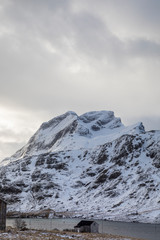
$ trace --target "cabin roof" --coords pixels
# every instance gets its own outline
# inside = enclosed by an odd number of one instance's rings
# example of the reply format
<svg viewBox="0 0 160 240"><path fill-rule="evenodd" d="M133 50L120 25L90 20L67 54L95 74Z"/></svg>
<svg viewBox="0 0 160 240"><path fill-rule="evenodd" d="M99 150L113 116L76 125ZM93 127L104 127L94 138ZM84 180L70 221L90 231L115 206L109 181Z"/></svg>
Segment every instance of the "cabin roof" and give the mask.
<svg viewBox="0 0 160 240"><path fill-rule="evenodd" d="M89 226L95 221L87 221L83 220L79 222L75 227L76 228L78 228L82 226Z"/></svg>

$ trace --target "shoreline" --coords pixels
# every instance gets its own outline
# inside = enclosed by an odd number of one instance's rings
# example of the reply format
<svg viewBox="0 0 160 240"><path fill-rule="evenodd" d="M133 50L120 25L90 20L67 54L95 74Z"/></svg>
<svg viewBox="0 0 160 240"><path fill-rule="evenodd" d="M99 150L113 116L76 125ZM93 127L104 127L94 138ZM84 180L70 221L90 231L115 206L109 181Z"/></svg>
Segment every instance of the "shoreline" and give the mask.
<svg viewBox="0 0 160 240"><path fill-rule="evenodd" d="M93 220L99 224L99 233L102 234L108 234L125 236L129 236L131 238L144 239L153 240L151 239L158 240L159 240L160 228L160 224L137 223L129 222L112 221L104 220L106 221L95 219L87 219L89 220ZM47 231L52 231L56 229L60 231L64 230L68 232L70 229L73 233L74 231L74 226L76 226L80 221L85 219L75 218L49 218L51 219L43 218L20 218L20 220L25 221L26 225L27 228L31 230L31 229ZM16 219L18 218L9 218L11 219L7 219L7 226L15 227Z"/></svg>
<svg viewBox="0 0 160 240"><path fill-rule="evenodd" d="M7 212L7 219L21 218L26 219L32 218L30 219L83 219L103 221L114 222L130 223L149 224L159 225L160 223L160 219L159 222L144 221L136 218L135 215L130 215L134 218L130 219L125 217L120 219L116 218L116 216L114 216L114 219L109 217L107 218L103 218L89 217L81 215L76 215L75 213L71 212L56 212L53 210L49 209L45 209L45 210L36 211L28 212L18 212L20 211Z"/></svg>

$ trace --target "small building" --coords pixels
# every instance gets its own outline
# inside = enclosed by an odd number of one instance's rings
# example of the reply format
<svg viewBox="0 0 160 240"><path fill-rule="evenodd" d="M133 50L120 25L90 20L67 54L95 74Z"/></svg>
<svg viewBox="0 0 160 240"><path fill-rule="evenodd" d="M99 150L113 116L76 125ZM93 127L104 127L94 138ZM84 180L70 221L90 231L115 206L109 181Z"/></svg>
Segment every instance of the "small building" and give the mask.
<svg viewBox="0 0 160 240"><path fill-rule="evenodd" d="M74 227L77 232L85 232L94 233L98 233L99 231L99 224L94 221L87 221L83 220L81 221Z"/></svg>
<svg viewBox="0 0 160 240"><path fill-rule="evenodd" d="M5 230L6 228L6 211L7 203L3 200L0 198L0 230Z"/></svg>

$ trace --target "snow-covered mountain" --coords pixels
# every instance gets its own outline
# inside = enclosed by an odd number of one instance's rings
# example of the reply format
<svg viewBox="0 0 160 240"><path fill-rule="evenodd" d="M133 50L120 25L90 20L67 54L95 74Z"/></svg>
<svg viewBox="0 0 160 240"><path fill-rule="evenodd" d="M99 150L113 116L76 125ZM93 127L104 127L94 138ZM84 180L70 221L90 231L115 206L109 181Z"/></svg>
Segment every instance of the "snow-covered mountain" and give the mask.
<svg viewBox="0 0 160 240"><path fill-rule="evenodd" d="M38 131L34 134L26 145L9 158L3 160L0 164L0 187L1 195L8 203L8 211L15 211L28 212L50 208L57 212L71 212L75 216L81 216L130 221L134 220L146 222L160 222L160 197L159 193L160 185L160 131L154 131L146 132L142 123L138 123L129 127L125 127L121 122L120 118L116 118L113 112L109 111L95 111L86 113L80 116L73 112L68 112L49 121L42 124Z"/></svg>

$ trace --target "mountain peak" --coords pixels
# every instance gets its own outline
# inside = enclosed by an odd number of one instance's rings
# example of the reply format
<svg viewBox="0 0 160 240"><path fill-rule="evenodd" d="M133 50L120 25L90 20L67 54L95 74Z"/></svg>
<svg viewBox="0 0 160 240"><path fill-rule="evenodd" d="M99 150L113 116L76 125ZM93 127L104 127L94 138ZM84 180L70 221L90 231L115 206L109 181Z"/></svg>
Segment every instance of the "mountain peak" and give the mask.
<svg viewBox="0 0 160 240"><path fill-rule="evenodd" d="M160 156L160 132L145 132L142 122L126 127L122 124L120 118L115 117L113 112L109 111L94 111L83 114L79 116L75 113L70 111L42 124L38 130L24 147L11 157L1 163L0 170L1 177L0 182L1 195L3 194L7 202L9 202L9 211L18 211L26 212L49 208L54 209L54 211L70 211L76 216L84 212L84 217L104 217L117 220L129 220L159 221L159 217L160 211L157 211L159 204L159 197L158 193L160 186L159 182ZM155 213L147 212L150 207L157 209Z"/></svg>
<svg viewBox="0 0 160 240"><path fill-rule="evenodd" d="M106 119L110 118L114 118L114 112L112 111L107 111L103 110L101 111L92 111L85 113L80 116L81 119L85 119L89 121L98 120L96 119L102 118L106 118Z"/></svg>
<svg viewBox="0 0 160 240"><path fill-rule="evenodd" d="M88 124L90 123L91 124L90 128L94 131L97 131L101 129L106 127L108 124L108 128L110 127L109 124L110 123L112 123L112 127L118 127L122 126L121 119L114 116L114 112L110 111L90 111L92 112L88 112L80 116L79 118L83 123Z"/></svg>
<svg viewBox="0 0 160 240"><path fill-rule="evenodd" d="M79 116L73 111L69 111L48 121L43 123L38 130L30 139L28 143L21 149L12 156L12 159L15 160L20 157L29 156L47 153L51 152L71 150L84 149L91 148L110 142L119 137L125 134L129 134L134 135L144 133L144 127L142 123L140 123L127 127L123 125L120 118L115 117L113 111L103 111L91 111L83 114Z"/></svg>
<svg viewBox="0 0 160 240"><path fill-rule="evenodd" d="M55 127L62 121L68 117L75 118L73 117L77 117L77 114L75 112L71 111L67 111L66 113L58 116L46 122L42 123L41 127L39 127L43 129L43 130L50 127Z"/></svg>

